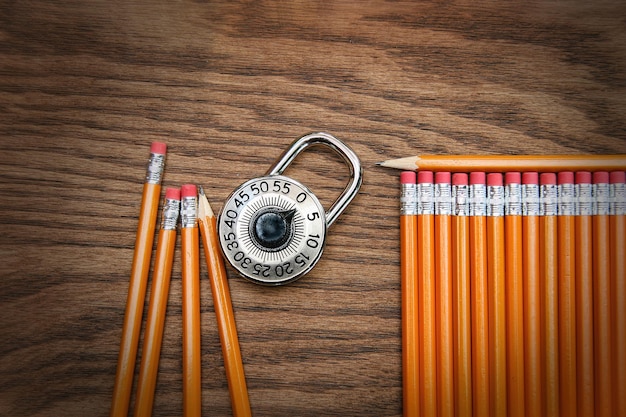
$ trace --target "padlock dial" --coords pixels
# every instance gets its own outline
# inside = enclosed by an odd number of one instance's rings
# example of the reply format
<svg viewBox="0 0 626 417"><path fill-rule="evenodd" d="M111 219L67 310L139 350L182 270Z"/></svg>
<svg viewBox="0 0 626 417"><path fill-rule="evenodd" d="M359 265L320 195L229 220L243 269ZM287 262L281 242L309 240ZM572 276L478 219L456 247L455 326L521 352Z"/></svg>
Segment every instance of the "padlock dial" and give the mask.
<svg viewBox="0 0 626 417"><path fill-rule="evenodd" d="M280 175L275 175L253 179L243 184L233 192L225 204L219 219L220 242L224 254L233 267L237 269L243 276L261 284L278 285L293 281L311 269L317 262L322 254L327 229L324 210L316 196L303 185L293 179Z"/></svg>

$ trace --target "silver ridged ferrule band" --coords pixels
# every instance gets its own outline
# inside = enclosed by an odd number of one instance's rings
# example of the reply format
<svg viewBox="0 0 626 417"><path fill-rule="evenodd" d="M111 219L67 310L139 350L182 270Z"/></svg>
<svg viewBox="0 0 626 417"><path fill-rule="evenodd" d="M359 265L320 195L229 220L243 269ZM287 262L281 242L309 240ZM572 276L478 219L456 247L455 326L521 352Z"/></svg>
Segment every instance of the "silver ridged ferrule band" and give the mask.
<svg viewBox="0 0 626 417"><path fill-rule="evenodd" d="M180 200L174 199L165 199L163 207L161 229L166 230L174 230L176 229L180 212Z"/></svg>
<svg viewBox="0 0 626 417"><path fill-rule="evenodd" d="M473 184L469 186L469 216L487 216L487 190L485 184Z"/></svg>
<svg viewBox="0 0 626 417"><path fill-rule="evenodd" d="M160 184L162 179L165 161L165 154L151 153L148 164L146 178L146 183L153 184Z"/></svg>
<svg viewBox="0 0 626 417"><path fill-rule="evenodd" d="M567 183L563 184L559 184L557 189L558 201L558 215L576 215L576 208L575 185L572 183Z"/></svg>
<svg viewBox="0 0 626 417"><path fill-rule="evenodd" d="M451 183L434 183L435 201L435 215L452 215L452 198Z"/></svg>
<svg viewBox="0 0 626 417"><path fill-rule="evenodd" d="M509 215L522 216L522 195L521 184L517 183L513 183L505 185L505 215Z"/></svg>
<svg viewBox="0 0 626 417"><path fill-rule="evenodd" d="M190 197L186 197L182 198L181 205L180 216L181 214L181 225L183 228L188 227L195 227L197 219L197 197L194 196Z"/></svg>
<svg viewBox="0 0 626 417"><path fill-rule="evenodd" d="M417 185L418 196L417 207L417 215L431 215L435 214L435 208L434 187L432 183L422 183Z"/></svg>
<svg viewBox="0 0 626 417"><path fill-rule="evenodd" d="M401 215L417 215L417 185L413 183L408 183L406 184L401 184L401 195L400 199L401 205L400 209Z"/></svg>
<svg viewBox="0 0 626 417"><path fill-rule="evenodd" d="M540 216L540 188L538 184L522 184L521 190L522 196L522 215L527 216Z"/></svg>
<svg viewBox="0 0 626 417"><path fill-rule="evenodd" d="M586 216L590 216L594 214L594 206L593 189L593 185L588 183L580 183L576 185L576 200L577 204L576 213L578 215Z"/></svg>
<svg viewBox="0 0 626 417"><path fill-rule="evenodd" d="M553 184L545 184L540 186L540 215L545 216L556 216L558 213L558 197L557 186Z"/></svg>
<svg viewBox="0 0 626 417"><path fill-rule="evenodd" d="M611 215L626 215L626 183L613 183L610 187L611 209Z"/></svg>
<svg viewBox="0 0 626 417"><path fill-rule="evenodd" d="M594 194L595 208L594 215L610 215L610 210L611 206L610 201L610 188L608 183L598 183L593 186Z"/></svg>
<svg viewBox="0 0 626 417"><path fill-rule="evenodd" d="M457 216L469 216L469 189L468 185L452 185L453 214Z"/></svg>
<svg viewBox="0 0 626 417"><path fill-rule="evenodd" d="M498 185L497 186L487 185L487 216L505 216L505 203L504 186Z"/></svg>

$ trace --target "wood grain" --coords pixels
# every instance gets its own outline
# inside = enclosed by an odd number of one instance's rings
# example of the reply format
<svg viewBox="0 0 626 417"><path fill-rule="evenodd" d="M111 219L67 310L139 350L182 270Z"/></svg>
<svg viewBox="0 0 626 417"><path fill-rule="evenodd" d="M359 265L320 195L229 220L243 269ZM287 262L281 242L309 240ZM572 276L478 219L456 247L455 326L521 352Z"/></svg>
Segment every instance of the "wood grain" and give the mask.
<svg viewBox="0 0 626 417"><path fill-rule="evenodd" d="M203 185L216 209L242 181L262 174L294 139L313 131L327 131L348 143L360 157L366 170L360 195L331 228L323 260L307 276L285 288L261 288L228 273L254 416L397 416L401 414L400 293L398 173L375 167L377 161L424 153L626 153L626 4L617 1L524 3L295 1L291 2L43 1L21 2L0 0L0 306L0 416L107 416L111 396L143 179L151 140L167 141L169 149L163 186L192 182ZM154 416L180 415L182 408L181 353L181 264L174 262ZM206 269L201 270L203 411L206 415L227 416L231 411ZM323 149L312 150L299 157L287 173L310 187L328 207L346 183L348 172L338 157Z"/></svg>

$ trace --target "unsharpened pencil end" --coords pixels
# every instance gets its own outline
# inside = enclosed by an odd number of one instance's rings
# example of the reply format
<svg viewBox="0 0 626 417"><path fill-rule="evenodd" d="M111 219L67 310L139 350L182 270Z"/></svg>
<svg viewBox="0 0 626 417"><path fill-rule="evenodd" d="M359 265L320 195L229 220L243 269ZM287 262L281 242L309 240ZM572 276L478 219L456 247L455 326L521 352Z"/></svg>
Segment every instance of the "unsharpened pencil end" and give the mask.
<svg viewBox="0 0 626 417"><path fill-rule="evenodd" d="M153 142L151 145L150 152L156 154L160 154L164 155L166 154L167 146L165 143L161 142Z"/></svg>
<svg viewBox="0 0 626 417"><path fill-rule="evenodd" d="M165 194L165 198L169 200L180 200L181 198L181 192L179 188L171 187L167 187L166 190Z"/></svg>

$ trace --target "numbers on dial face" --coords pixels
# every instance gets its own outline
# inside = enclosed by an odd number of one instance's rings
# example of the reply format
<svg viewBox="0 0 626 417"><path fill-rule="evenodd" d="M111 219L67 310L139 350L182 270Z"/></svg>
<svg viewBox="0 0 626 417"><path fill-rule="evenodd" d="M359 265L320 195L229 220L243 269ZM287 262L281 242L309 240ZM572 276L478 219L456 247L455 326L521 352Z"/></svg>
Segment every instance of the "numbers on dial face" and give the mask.
<svg viewBox="0 0 626 417"><path fill-rule="evenodd" d="M284 176L272 176L254 179L245 183L234 192L226 203L220 216L219 225L220 240L223 252L231 264L244 276L254 281L267 284L281 284L294 280L312 268L320 257L324 246L326 230L325 216L323 208L315 196L301 184Z"/></svg>

